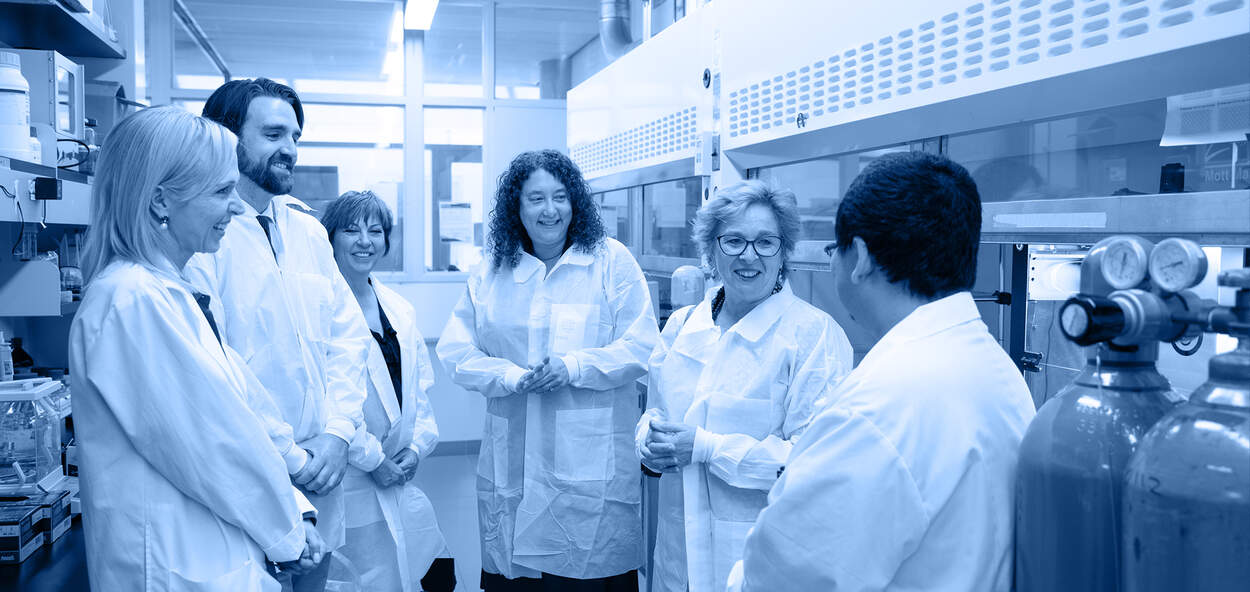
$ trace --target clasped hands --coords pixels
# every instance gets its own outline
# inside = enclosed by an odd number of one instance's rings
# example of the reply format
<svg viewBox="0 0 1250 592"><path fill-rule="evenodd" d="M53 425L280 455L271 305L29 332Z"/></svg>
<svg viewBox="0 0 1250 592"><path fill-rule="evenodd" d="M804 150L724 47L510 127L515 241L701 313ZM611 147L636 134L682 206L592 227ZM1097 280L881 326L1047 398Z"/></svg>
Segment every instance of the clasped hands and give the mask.
<svg viewBox="0 0 1250 592"><path fill-rule="evenodd" d="M687 424L667 421L659 418L652 418L645 438L640 449L643 463L654 471L664 473L675 473L682 467L691 463L695 440L696 428Z"/></svg>
<svg viewBox="0 0 1250 592"><path fill-rule="evenodd" d="M550 392L569 385L571 380L568 369L560 357L547 357L539 364L524 374L518 382L516 392L521 393L531 393L540 394Z"/></svg>
<svg viewBox="0 0 1250 592"><path fill-rule="evenodd" d="M300 557L296 560L276 564L281 571L299 575L310 572L320 564L328 550L326 544L317 531L311 519L304 519L303 523L305 536L305 545Z"/></svg>
<svg viewBox="0 0 1250 592"><path fill-rule="evenodd" d="M308 491L320 495L324 495L339 485L346 471L347 461L348 443L334 434L322 433L300 444L308 452L309 457L303 468L292 476L294 482Z"/></svg>
<svg viewBox="0 0 1250 592"><path fill-rule="evenodd" d="M393 458L384 460L370 475L376 484L382 488L405 483L415 477L420 458L411 448L405 448L397 453Z"/></svg>

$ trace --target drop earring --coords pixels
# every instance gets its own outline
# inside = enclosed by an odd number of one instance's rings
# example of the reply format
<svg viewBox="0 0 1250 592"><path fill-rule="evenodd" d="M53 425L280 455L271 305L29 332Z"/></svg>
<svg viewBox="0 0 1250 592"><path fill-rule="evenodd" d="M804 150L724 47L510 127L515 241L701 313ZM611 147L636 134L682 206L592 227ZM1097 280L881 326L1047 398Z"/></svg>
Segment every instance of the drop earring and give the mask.
<svg viewBox="0 0 1250 592"><path fill-rule="evenodd" d="M162 230L167 230L168 228L169 216L162 216L159 220L159 225Z"/></svg>
<svg viewBox="0 0 1250 592"><path fill-rule="evenodd" d="M783 290L784 280L784 271L779 271L776 283L774 288L771 294L776 294Z"/></svg>

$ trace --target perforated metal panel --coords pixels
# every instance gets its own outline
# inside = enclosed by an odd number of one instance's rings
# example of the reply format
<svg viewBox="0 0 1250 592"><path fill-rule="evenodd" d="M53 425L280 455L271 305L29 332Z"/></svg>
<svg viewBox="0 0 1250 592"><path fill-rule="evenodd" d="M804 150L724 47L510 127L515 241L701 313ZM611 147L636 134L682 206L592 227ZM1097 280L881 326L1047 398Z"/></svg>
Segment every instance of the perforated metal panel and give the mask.
<svg viewBox="0 0 1250 592"><path fill-rule="evenodd" d="M586 175L590 176L597 172L628 166L632 164L689 152L696 147L698 124L698 107L689 107L597 141L571 146L570 157Z"/></svg>
<svg viewBox="0 0 1250 592"><path fill-rule="evenodd" d="M1241 16L1231 14L1245 9L1247 0L984 0L879 37L829 45L842 47L797 68L746 83L740 80L729 92L727 134L734 145L755 134L775 136L778 127L796 128L801 113L806 127L821 127L858 109L919 97L942 87L994 76L1014 69L1100 49L1156 32L1203 27L1204 22ZM1245 67L1245 59L1229 57L1230 63Z"/></svg>

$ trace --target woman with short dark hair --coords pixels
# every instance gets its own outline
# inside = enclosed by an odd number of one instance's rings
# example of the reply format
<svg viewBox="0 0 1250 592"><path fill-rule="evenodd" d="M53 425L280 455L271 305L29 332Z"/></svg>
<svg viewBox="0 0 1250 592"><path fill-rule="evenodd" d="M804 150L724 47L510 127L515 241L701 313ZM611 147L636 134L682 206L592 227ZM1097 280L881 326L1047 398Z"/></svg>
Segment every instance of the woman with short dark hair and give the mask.
<svg viewBox="0 0 1250 592"><path fill-rule="evenodd" d="M436 348L440 358L457 384L487 396L487 417L478 467L479 520L482 538L482 587L486 590L637 590L637 568L642 564L641 489L631 434L639 413L635 381L646 372L646 361L659 336L645 278L629 250L606 234L588 188L577 167L560 152L545 150L518 155L500 178L489 233L490 259L473 275Z"/></svg>
<svg viewBox="0 0 1250 592"><path fill-rule="evenodd" d="M417 328L415 309L407 300L381 283L372 272L389 251L393 219L389 207L374 193L349 191L328 206L322 217L338 267L360 305L373 336L367 359L368 391L363 407L364 422L348 447L348 470L343 480L346 535L346 543L339 551L359 569L363 589L373 592L451 592L455 587L454 566L430 501L414 481L419 461L431 453L439 440L438 429L426 391L434 385L434 373L425 339Z"/></svg>

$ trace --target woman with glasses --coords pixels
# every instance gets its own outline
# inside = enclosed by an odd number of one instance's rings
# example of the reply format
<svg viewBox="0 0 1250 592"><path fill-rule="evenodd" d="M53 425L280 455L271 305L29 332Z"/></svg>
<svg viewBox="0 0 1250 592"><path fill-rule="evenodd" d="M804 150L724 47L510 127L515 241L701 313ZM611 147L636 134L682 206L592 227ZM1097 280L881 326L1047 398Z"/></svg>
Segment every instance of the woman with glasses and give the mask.
<svg viewBox="0 0 1250 592"><path fill-rule="evenodd" d="M656 590L668 592L723 590L733 564L741 557L745 537L782 470L793 440L808 425L826 388L836 385L851 370L853 351L843 331L830 316L795 297L785 280L785 265L801 229L794 194L772 189L758 181L744 181L719 191L695 216L693 236L705 263L722 285L711 288L701 303L673 312L650 359L648 408L637 426L636 445L640 459L651 469L661 473L658 530L654 554Z"/></svg>

